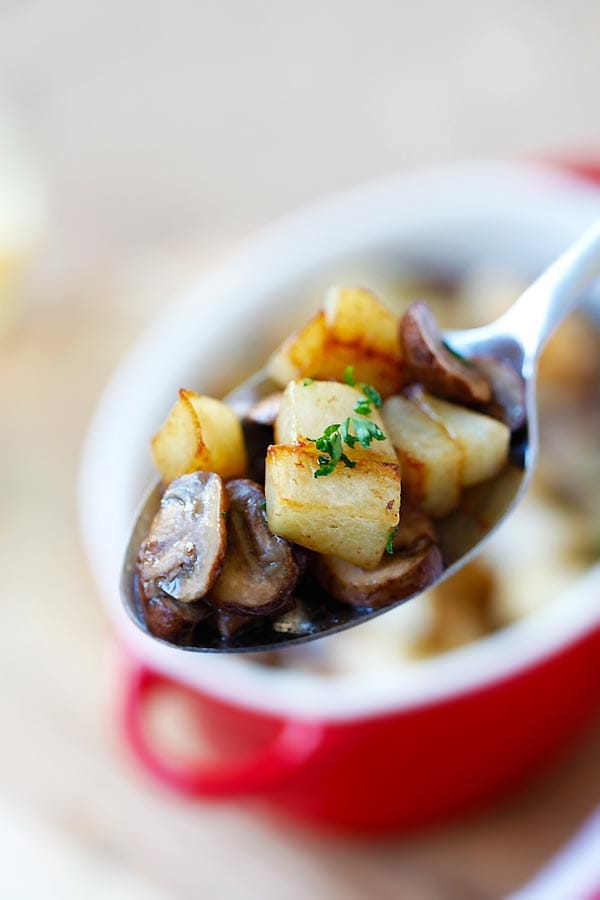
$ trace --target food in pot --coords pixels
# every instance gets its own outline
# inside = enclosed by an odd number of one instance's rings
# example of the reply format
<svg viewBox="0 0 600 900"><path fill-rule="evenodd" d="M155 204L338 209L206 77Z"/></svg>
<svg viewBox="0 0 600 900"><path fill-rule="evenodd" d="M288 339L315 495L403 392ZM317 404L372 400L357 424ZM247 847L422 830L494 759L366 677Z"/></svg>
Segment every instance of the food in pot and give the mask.
<svg viewBox="0 0 600 900"><path fill-rule="evenodd" d="M491 538L477 558L450 578L422 593L417 603L403 604L385 615L320 642L252 656L257 664L290 667L334 676L411 665L425 657L437 656L474 643L532 613L574 584L590 562L600 560L600 318L591 313L571 315L551 339L540 361L538 387L540 418L540 456L532 487L508 523ZM466 327L486 321L473 302L473 284L477 284L481 309L494 308L490 316L501 314L516 298L524 287L515 279L500 281L466 273L464 288L460 281L436 302L436 311L448 327ZM524 410L522 383L509 365L476 358L472 360L491 383L494 397L486 410L514 430L522 427ZM409 480L403 469L400 526L408 508ZM431 292L412 283L410 293L430 297ZM401 284L399 291L405 297L408 292ZM445 521L430 521L432 528Z"/></svg>
<svg viewBox="0 0 600 900"><path fill-rule="evenodd" d="M486 408L503 396L483 369L455 356L444 344L433 316L423 302L413 303L400 317L364 288L331 287L321 310L302 330L285 341L267 363L276 390L247 410L243 423L225 403L184 389L151 445L165 488L160 508L140 549L137 572L141 604L149 630L157 636L183 645L193 640L194 627L210 628L227 642L257 623L287 633L311 627L304 614L311 594L324 603L379 609L422 591L443 573L444 559L434 522L460 507L464 490L496 477L508 464L511 430L512 414Z"/></svg>

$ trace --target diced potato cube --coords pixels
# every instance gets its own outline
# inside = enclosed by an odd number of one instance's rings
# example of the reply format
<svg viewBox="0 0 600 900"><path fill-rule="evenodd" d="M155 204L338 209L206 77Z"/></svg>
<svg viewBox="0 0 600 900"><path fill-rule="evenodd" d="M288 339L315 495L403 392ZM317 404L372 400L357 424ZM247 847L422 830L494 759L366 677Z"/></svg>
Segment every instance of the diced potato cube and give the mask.
<svg viewBox="0 0 600 900"><path fill-rule="evenodd" d="M365 397L358 389L342 383L330 381L316 381L306 384L302 381L294 381L289 383L282 396L280 410L275 423L275 439L278 444L306 444L309 439L316 439L321 435L326 427L334 423L343 423L347 417L357 415L354 411L357 402ZM344 446L344 451L350 459L367 458L396 463L398 459L391 440L387 436L385 441L372 440L370 449L363 448L357 443L353 449ZM385 427L378 410L373 406L371 416L356 416L375 423L385 434Z"/></svg>
<svg viewBox="0 0 600 900"><path fill-rule="evenodd" d="M328 330L334 339L343 344L352 344L371 349L379 354L400 360L401 356L398 317L388 309L369 291L363 288L333 286L326 293L323 305Z"/></svg>
<svg viewBox="0 0 600 900"><path fill-rule="evenodd" d="M192 391L180 389L178 400L172 409L167 420L152 440L152 455L166 485L181 475L198 470L212 471L227 479L239 477L246 473L247 458L242 427L235 413L224 403L206 396L200 396Z"/></svg>
<svg viewBox="0 0 600 900"><path fill-rule="evenodd" d="M291 380L308 376L318 379L343 381L345 369L349 364L354 366L356 380L371 384L385 396L397 391L403 384L403 370L397 317L365 289L334 287L327 292L323 311L313 318L303 330L289 338L272 356L267 366L270 377L283 387Z"/></svg>
<svg viewBox="0 0 600 900"><path fill-rule="evenodd" d="M324 312L320 312L310 321L303 330L289 337L271 357L267 365L267 371L272 380L282 387L286 386L289 381L316 373L322 366L327 338L327 326Z"/></svg>
<svg viewBox="0 0 600 900"><path fill-rule="evenodd" d="M428 395L428 403L444 423L449 432L453 433L463 452L462 483L468 487L497 475L507 462L510 439L510 430L505 424L491 417Z"/></svg>
<svg viewBox="0 0 600 900"><path fill-rule="evenodd" d="M458 505L463 487L472 485L497 475L507 462L510 431L504 424L492 418L438 399L422 391L409 396L395 396L385 401L382 411L385 426L400 458L405 495L431 515L437 517L445 515Z"/></svg>
<svg viewBox="0 0 600 900"><path fill-rule="evenodd" d="M462 485L462 450L438 421L427 416L416 403L404 396L394 396L384 402L382 411L386 432L390 437L400 458L404 496L434 517L441 517L457 506L460 500Z"/></svg>
<svg viewBox="0 0 600 900"><path fill-rule="evenodd" d="M400 503L400 469L397 464L368 459L360 460L355 468L348 468L340 464L329 476L314 478L314 472L318 469L317 455L303 446L274 445L269 447L267 454L265 488L269 527L275 533L303 546L321 553L337 556L367 569L375 568L381 559L390 533L398 523Z"/></svg>

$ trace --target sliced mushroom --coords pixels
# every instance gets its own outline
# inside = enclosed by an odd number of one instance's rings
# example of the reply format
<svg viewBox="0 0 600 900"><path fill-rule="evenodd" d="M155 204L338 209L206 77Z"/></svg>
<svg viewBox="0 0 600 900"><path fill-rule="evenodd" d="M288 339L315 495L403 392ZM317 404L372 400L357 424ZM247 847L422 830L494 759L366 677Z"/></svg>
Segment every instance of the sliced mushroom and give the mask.
<svg viewBox="0 0 600 900"><path fill-rule="evenodd" d="M425 545L437 542L437 533L433 522L429 516L420 509L411 505L403 499L401 506L398 526L392 543L393 549L399 551L414 550Z"/></svg>
<svg viewBox="0 0 600 900"><path fill-rule="evenodd" d="M276 617L273 618L272 625L273 630L278 633L296 635L300 636L313 633L316 629L309 607L303 598L299 597L294 597L288 602L284 611L279 610Z"/></svg>
<svg viewBox="0 0 600 900"><path fill-rule="evenodd" d="M240 614L258 616L268 614L283 606L295 587L299 572L290 544L282 538L271 533L268 527L265 512L265 495L261 486L250 480L240 479L229 482L226 487L229 500L228 525L228 547L223 569L206 598L207 602L218 610Z"/></svg>
<svg viewBox="0 0 600 900"><path fill-rule="evenodd" d="M268 395L253 405L245 416L245 420L255 424L267 426L273 426L281 405L282 394L281 390Z"/></svg>
<svg viewBox="0 0 600 900"><path fill-rule="evenodd" d="M434 395L453 401L468 404L488 403L492 398L492 389L486 378L474 366L451 352L444 343L443 338L432 313L424 302L418 301L410 305L400 320L400 338L407 375L412 380L421 384Z"/></svg>
<svg viewBox="0 0 600 900"><path fill-rule="evenodd" d="M360 607L378 608L426 589L443 571L442 556L437 545L434 525L426 514L416 508L402 503L399 526L393 541L394 555L385 555L377 569L367 571L333 556L319 556L314 566L315 578L324 589L338 600Z"/></svg>
<svg viewBox="0 0 600 900"><path fill-rule="evenodd" d="M299 570L299 578L303 577L309 565L311 557L315 554L311 551L297 544L292 543L291 547L293 555Z"/></svg>
<svg viewBox="0 0 600 900"><path fill-rule="evenodd" d="M440 550L436 544L430 544L410 552L397 552L392 556L384 558L377 569L368 571L335 557L321 556L316 565L315 576L320 585L337 600L359 607L370 608L380 608L424 590L442 573L443 565Z"/></svg>
<svg viewBox="0 0 600 900"><path fill-rule="evenodd" d="M256 617L245 615L240 615L218 611L214 611L214 622L215 626L222 637L229 639L250 626L255 625L257 621Z"/></svg>
<svg viewBox="0 0 600 900"><path fill-rule="evenodd" d="M140 548L137 565L141 593L146 602L165 596L182 604L191 603L202 598L212 586L223 564L226 546L226 521L227 497L221 477L213 473L199 471L181 476L169 485L161 500L160 508L152 523L148 536Z"/></svg>
<svg viewBox="0 0 600 900"><path fill-rule="evenodd" d="M491 385L493 397L491 403L486 406L484 412L502 421L513 431L517 430L526 422L525 389L525 383L520 374L507 362L503 362L487 356L475 356L472 360L478 371L482 373Z"/></svg>
<svg viewBox="0 0 600 900"><path fill-rule="evenodd" d="M146 623L150 632L156 636L172 643L185 644L191 637L194 628L208 617L210 610L204 603L183 603L172 599L163 594L148 599L142 596Z"/></svg>

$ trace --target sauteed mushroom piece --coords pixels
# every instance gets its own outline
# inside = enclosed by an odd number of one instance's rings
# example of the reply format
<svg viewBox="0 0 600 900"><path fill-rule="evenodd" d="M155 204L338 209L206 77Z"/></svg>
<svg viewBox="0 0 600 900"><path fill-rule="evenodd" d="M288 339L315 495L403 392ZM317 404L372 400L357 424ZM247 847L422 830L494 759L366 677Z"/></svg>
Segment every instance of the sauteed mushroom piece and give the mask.
<svg viewBox="0 0 600 900"><path fill-rule="evenodd" d="M418 301L409 306L400 321L400 338L407 375L412 381L420 383L434 395L461 403L470 404L486 404L492 399L492 390L490 384L477 368L451 352L445 344L432 312L424 302Z"/></svg>
<svg viewBox="0 0 600 900"><path fill-rule="evenodd" d="M146 623L151 633L160 638L169 642L186 643L190 638L195 627L210 615L210 610L204 603L185 603L174 600L164 595L157 595L148 599L142 594L142 599Z"/></svg>
<svg viewBox="0 0 600 900"><path fill-rule="evenodd" d="M255 424L267 426L273 426L279 412L283 395L281 391L277 391L268 395L255 403L245 415L245 420Z"/></svg>
<svg viewBox="0 0 600 900"><path fill-rule="evenodd" d="M378 608L423 590L441 574L443 567L441 553L435 541L435 529L430 519L420 511L403 503L401 510L399 527L392 544L393 555L385 555L376 570L368 571L333 556L320 556L315 565L314 574L321 586L340 601L359 607Z"/></svg>
<svg viewBox="0 0 600 900"><path fill-rule="evenodd" d="M403 500L401 506L399 522L392 541L392 549L399 551L415 550L418 546L437 542L437 533L432 519L420 509Z"/></svg>
<svg viewBox="0 0 600 900"><path fill-rule="evenodd" d="M160 508L153 521L148 535L140 548L137 565L141 594L146 601L165 596L182 604L189 604L202 598L211 587L222 566L226 547L226 521L227 497L221 477L213 473L198 471L179 477L168 486L161 500Z"/></svg>
<svg viewBox="0 0 600 900"><path fill-rule="evenodd" d="M214 624L222 638L228 639L232 638L239 632L253 624L256 624L256 618L250 616L224 612L214 611Z"/></svg>
<svg viewBox="0 0 600 900"><path fill-rule="evenodd" d="M294 589L299 576L299 570L290 545L286 540L270 532L265 515L265 494L259 484L246 479L230 481L226 487L229 500L229 507L227 519L228 537L227 552L223 569L206 598L207 602L220 611L248 615L263 615L273 612L284 604Z"/></svg>
<svg viewBox="0 0 600 900"><path fill-rule="evenodd" d="M492 402L486 405L485 412L505 423L511 431L517 431L526 421L525 387L522 376L507 362L502 362L491 357L483 356L474 356L471 361L490 383L492 390Z"/></svg>

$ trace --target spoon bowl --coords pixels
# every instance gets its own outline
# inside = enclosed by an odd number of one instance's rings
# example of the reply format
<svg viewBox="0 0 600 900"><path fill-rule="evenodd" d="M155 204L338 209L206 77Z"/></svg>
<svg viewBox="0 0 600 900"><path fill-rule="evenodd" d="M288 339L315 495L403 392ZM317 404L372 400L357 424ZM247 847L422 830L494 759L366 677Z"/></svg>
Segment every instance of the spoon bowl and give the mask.
<svg viewBox="0 0 600 900"><path fill-rule="evenodd" d="M537 458L538 436L535 377L538 357L548 338L573 308L584 290L600 272L600 223L597 223L556 260L519 298L503 316L484 328L447 332L444 337L449 347L464 357L485 356L511 366L523 379L525 388L525 423L512 435L508 466L497 478L465 491L460 508L438 523L439 542L446 565L436 584L458 571L478 553L491 535L518 504L529 486ZM307 642L359 625L417 596L421 590L378 609L357 608L340 603L312 584L309 591L299 590L297 608L272 620L258 620L256 626L224 641L213 629L199 624L194 630L192 641L186 645L168 644L183 650L198 652L231 653L268 651ZM146 626L138 591L135 568L139 546L147 534L160 503L161 487L159 483L149 490L139 507L123 563L120 588L123 605L135 624L156 641L170 643L151 634ZM224 398L241 418L258 401L277 388L261 370Z"/></svg>

